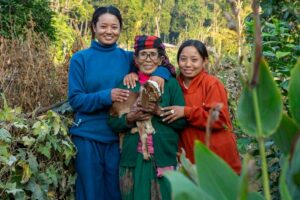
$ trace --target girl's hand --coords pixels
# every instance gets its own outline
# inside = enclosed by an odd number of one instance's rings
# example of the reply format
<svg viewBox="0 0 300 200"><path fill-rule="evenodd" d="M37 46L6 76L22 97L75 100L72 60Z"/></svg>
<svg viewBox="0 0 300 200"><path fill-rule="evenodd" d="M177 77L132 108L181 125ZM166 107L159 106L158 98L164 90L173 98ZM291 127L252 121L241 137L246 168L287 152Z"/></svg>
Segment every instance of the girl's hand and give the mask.
<svg viewBox="0 0 300 200"><path fill-rule="evenodd" d="M111 96L112 102L116 102L114 101L121 102L126 101L129 95L129 90L126 90L117 88L113 88L111 91Z"/></svg>
<svg viewBox="0 0 300 200"><path fill-rule="evenodd" d="M161 110L161 115L159 116L163 117L162 121L167 121L165 122L170 123L180 118L185 117L184 112L184 106L171 106L167 107L161 108L162 112Z"/></svg>
<svg viewBox="0 0 300 200"><path fill-rule="evenodd" d="M123 84L127 86L127 88L132 88L136 87L136 81L138 81L138 75L136 73L132 72L128 74L124 77L123 82Z"/></svg>
<svg viewBox="0 0 300 200"><path fill-rule="evenodd" d="M149 79L153 81L157 82L158 85L162 94L164 93L164 86L165 80L162 78L158 76L151 76Z"/></svg>

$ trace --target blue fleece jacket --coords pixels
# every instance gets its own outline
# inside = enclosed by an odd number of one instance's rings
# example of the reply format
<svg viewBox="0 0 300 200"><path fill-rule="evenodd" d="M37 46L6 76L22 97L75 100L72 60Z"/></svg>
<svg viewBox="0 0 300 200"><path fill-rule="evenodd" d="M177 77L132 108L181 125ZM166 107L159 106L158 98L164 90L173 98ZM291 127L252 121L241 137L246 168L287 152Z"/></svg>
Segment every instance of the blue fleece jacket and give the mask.
<svg viewBox="0 0 300 200"><path fill-rule="evenodd" d="M92 41L91 46L74 54L71 58L69 72L69 83L68 94L69 102L75 113L74 125L70 129L71 134L106 143L110 143L118 141L118 135L113 132L107 123L107 113L112 103L111 96L111 90L119 85L125 75L134 70L133 57L133 53L120 48L115 44L108 46L104 46L96 41ZM163 67L159 67L156 74L166 79L170 78L170 72Z"/></svg>

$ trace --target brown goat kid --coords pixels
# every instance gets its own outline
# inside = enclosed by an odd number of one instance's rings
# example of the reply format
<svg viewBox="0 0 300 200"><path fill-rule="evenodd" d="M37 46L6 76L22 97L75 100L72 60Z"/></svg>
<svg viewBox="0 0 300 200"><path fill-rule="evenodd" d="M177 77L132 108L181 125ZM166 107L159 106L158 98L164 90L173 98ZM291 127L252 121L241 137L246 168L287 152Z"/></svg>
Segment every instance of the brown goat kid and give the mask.
<svg viewBox="0 0 300 200"><path fill-rule="evenodd" d="M149 80L142 86L139 93L137 93L130 91L128 99L124 102L114 102L109 112L111 116L116 116L120 117L124 114L129 113L130 111L131 106L140 101L141 105L143 108L147 108L148 104L151 102L158 104L161 95L160 93L159 86L158 88L157 83ZM135 127L131 129L131 133L135 133L138 131L142 145L143 158L147 161L150 157L150 155L148 151L147 142L148 134L152 134L156 132L152 125L151 118L150 119L142 121L138 121L136 122L137 130L136 127ZM119 133L120 141L120 148L122 151L122 146L124 137L124 133Z"/></svg>

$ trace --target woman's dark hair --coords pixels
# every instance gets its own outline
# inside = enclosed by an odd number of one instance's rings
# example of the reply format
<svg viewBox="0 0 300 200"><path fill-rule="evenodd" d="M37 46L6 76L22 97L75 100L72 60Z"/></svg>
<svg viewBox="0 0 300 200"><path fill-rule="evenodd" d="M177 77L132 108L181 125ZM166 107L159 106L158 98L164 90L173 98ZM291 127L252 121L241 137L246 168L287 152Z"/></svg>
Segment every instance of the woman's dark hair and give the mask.
<svg viewBox="0 0 300 200"><path fill-rule="evenodd" d="M208 59L208 53L206 48L204 44L198 40L187 40L183 42L179 48L177 55L177 62L179 62L179 58L182 51L185 47L191 46L195 47L203 59Z"/></svg>
<svg viewBox="0 0 300 200"><path fill-rule="evenodd" d="M118 20L120 25L120 29L122 29L122 17L120 12L118 8L115 7L110 5L111 6L101 7L97 8L94 12L92 17L91 26L90 26L92 34L92 39L96 38L95 37L95 33L93 27L94 26L96 26L96 24L98 21L99 16L100 16L107 13L114 15Z"/></svg>

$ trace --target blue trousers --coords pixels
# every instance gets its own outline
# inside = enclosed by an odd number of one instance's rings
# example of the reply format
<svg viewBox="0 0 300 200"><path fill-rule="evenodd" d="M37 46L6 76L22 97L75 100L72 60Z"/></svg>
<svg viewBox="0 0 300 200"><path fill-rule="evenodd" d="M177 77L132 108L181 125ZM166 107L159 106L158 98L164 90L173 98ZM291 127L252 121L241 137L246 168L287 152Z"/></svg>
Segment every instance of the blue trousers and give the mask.
<svg viewBox="0 0 300 200"><path fill-rule="evenodd" d="M119 143L114 143L108 144L82 138L83 137L72 136L72 140L76 147L78 151L75 160L75 166L77 174L76 185L75 192L76 190L76 200L120 200L121 198L119 186L119 160L120 156L119 149Z"/></svg>

